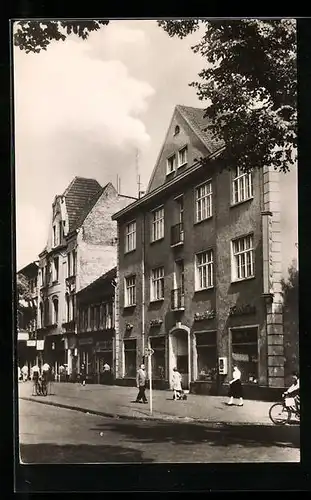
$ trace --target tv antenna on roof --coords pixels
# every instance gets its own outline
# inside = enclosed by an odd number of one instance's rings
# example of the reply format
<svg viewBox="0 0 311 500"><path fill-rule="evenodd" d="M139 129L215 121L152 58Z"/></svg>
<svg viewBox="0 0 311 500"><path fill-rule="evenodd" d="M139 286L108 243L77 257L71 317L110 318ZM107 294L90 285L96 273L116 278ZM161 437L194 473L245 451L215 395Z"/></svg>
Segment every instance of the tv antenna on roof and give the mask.
<svg viewBox="0 0 311 500"><path fill-rule="evenodd" d="M121 179L119 175L117 173L117 194L120 194L121 188Z"/></svg>
<svg viewBox="0 0 311 500"><path fill-rule="evenodd" d="M135 159L136 173L137 184L138 192L138 197L140 197L141 187L140 175L139 170L139 151L137 147L136 149Z"/></svg>

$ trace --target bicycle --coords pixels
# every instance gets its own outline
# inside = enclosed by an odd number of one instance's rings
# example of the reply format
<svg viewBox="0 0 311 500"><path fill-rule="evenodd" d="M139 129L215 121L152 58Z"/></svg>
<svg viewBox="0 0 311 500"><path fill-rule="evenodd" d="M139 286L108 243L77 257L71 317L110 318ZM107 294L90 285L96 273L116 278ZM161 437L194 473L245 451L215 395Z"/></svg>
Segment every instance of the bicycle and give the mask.
<svg viewBox="0 0 311 500"><path fill-rule="evenodd" d="M289 402L294 398L290 398L282 394L283 400L284 401L275 403L270 407L269 412L269 417L272 422L277 425L284 425L292 420L292 415L296 416L299 421L300 419L300 408L301 407L297 408L295 402L293 403Z"/></svg>

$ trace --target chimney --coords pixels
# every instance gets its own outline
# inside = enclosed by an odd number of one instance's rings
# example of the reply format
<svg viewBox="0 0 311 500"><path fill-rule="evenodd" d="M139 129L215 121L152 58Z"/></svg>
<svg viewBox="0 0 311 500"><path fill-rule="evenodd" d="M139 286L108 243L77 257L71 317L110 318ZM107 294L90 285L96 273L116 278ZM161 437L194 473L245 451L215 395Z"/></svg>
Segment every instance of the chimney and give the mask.
<svg viewBox="0 0 311 500"><path fill-rule="evenodd" d="M140 190L139 193L139 199L143 197L145 195L145 191Z"/></svg>

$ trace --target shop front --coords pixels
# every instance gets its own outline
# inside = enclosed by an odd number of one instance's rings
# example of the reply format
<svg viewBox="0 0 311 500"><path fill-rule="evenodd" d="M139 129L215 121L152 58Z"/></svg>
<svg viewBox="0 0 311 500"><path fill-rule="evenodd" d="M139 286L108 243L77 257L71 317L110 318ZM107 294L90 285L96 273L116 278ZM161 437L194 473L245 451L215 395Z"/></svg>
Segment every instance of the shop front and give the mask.
<svg viewBox="0 0 311 500"><path fill-rule="evenodd" d="M96 375L96 379L97 383L104 384L113 384L113 340L112 336L104 340L100 340L96 341L95 346L95 359Z"/></svg>
<svg viewBox="0 0 311 500"><path fill-rule="evenodd" d="M79 359L79 370L81 373L81 367L83 363L86 368L86 378L88 383L96 383L96 372L95 359L94 344L94 340L93 336L89 336L85 337L81 337L78 339Z"/></svg>
<svg viewBox="0 0 311 500"><path fill-rule="evenodd" d="M62 381L66 381L68 375L67 368L67 364L65 344L65 339L60 335L49 335L45 337L44 344L43 357L43 361L49 364L51 368L52 372L56 380L60 380L60 376L62 375ZM61 367L65 367L64 371Z"/></svg>

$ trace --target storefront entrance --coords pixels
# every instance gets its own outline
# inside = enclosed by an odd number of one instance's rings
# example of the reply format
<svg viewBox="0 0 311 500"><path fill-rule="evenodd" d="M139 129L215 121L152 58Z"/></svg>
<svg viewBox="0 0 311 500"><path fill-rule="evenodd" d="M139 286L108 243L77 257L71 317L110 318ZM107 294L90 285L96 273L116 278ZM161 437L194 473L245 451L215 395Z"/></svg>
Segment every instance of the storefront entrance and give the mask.
<svg viewBox="0 0 311 500"><path fill-rule="evenodd" d="M170 332L169 337L169 378L171 383L173 368L176 367L182 376L182 385L183 389L189 389L191 368L190 361L190 351L189 332L187 327L181 327L179 328L175 328Z"/></svg>

